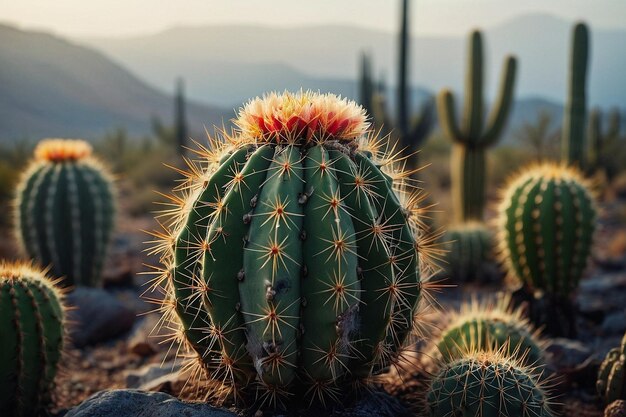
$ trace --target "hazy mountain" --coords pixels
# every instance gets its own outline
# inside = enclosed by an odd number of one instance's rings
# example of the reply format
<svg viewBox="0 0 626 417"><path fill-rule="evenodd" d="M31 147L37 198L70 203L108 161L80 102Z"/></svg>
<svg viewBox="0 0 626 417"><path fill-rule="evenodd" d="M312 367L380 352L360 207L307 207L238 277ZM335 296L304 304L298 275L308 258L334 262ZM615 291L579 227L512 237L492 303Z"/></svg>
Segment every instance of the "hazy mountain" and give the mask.
<svg viewBox="0 0 626 417"><path fill-rule="evenodd" d="M22 31L9 26L0 25L0 122L0 141L18 138L40 138L46 136L57 136L95 138L116 127L126 127L131 133L136 135L149 133L151 115L158 115L166 123L170 123L173 113L173 98L148 85L119 65L112 62L101 53L45 33ZM201 132L204 125L220 124L225 111L209 105L189 104L188 115L191 131Z"/></svg>
<svg viewBox="0 0 626 417"><path fill-rule="evenodd" d="M112 39L87 39L81 40L104 52L160 88L170 88L172 78L179 75L188 79L191 94L195 99L224 106L235 106L243 100L262 91L301 86L324 90L341 87L328 79L354 80L357 73L359 51L366 50L373 54L378 71L387 73L388 82L395 79L396 34L356 27L332 26L285 28L235 25L227 26L180 27L147 36ZM535 14L520 17L485 30L488 90L490 97L500 77L502 58L509 53L515 53L521 61L517 90L517 97L539 96L559 102L563 101L566 91L571 22L547 15ZM412 82L432 91L448 86L458 90L462 88L466 58L465 38L419 36L412 41ZM591 28L592 53L589 88L590 103L604 105L622 105L626 99L626 55L618 52L626 42L626 31L611 31Z"/></svg>

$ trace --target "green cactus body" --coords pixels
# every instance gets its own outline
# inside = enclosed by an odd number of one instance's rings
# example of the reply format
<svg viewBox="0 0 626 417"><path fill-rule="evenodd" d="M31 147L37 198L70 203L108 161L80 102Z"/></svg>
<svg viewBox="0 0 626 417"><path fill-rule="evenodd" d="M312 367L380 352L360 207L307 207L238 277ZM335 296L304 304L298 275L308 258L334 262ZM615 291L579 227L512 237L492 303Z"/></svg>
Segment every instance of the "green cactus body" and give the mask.
<svg viewBox="0 0 626 417"><path fill-rule="evenodd" d="M569 85L569 93L565 107L562 134L562 161L568 164L573 164L581 168L585 168L585 153L586 95L586 85L588 58L589 40L588 27L583 23L579 23L574 26L570 62Z"/></svg>
<svg viewBox="0 0 626 417"><path fill-rule="evenodd" d="M480 32L474 31L470 38L470 57L466 79L466 89L464 113L461 126L457 125L454 97L451 91L443 90L438 97L438 110L442 129L454 144L451 159L452 190L455 221L461 223L470 220L482 220L485 202L485 149L496 143L505 125L512 102L516 70L516 60L513 56L506 57L498 98L485 127L483 111L483 58L482 37Z"/></svg>
<svg viewBox="0 0 626 417"><path fill-rule="evenodd" d="M512 359L507 358L498 352L477 352L443 365L440 371L433 378L427 394L428 415L434 417L447 417L451 416L464 417L551 417L550 400L546 391L530 368L524 366Z"/></svg>
<svg viewBox="0 0 626 417"><path fill-rule="evenodd" d="M544 343L540 338L538 333L524 316L521 307L516 309L512 308L510 297L501 297L496 302L490 301L480 303L475 300L462 305L460 311L451 315L449 322L442 331L437 344L437 348L443 360L449 362L460 358L466 351L496 351L504 349L504 354L515 358L526 365L536 367L544 364L543 351Z"/></svg>
<svg viewBox="0 0 626 417"><path fill-rule="evenodd" d="M44 273L26 265L0 263L0 332L1 336L0 351L0 415L26 417L34 415L50 401L51 392L63 346L64 328L64 314L61 295Z"/></svg>
<svg viewBox="0 0 626 417"><path fill-rule="evenodd" d="M262 398L273 398L303 383L309 397L322 399L335 394L339 382L367 378L376 370L387 367L409 338L421 290L418 255L417 199L400 194L413 192L380 151L381 142L363 137L367 124L361 107L332 95L276 93L251 102L239 112L237 136L228 139L228 155L224 144L209 152L209 168L196 178L176 217L178 224L172 232L173 249L164 254L170 296L188 346L195 351L209 375L234 382L235 387L244 387L254 380L267 394ZM389 174L381 172L379 165L384 165Z"/></svg>
<svg viewBox="0 0 626 417"><path fill-rule="evenodd" d="M577 287L580 278L586 266L590 252L595 223L596 210L593 197L584 179L576 170L552 164L545 164L534 167L530 167L512 180L505 192L500 209L501 221L501 234L500 239L502 257L508 268L526 287L541 290L548 294L568 298Z"/></svg>
<svg viewBox="0 0 626 417"><path fill-rule="evenodd" d="M620 346L616 348L611 349L606 356L600 367L596 384L597 390L599 394L607 404L617 400L626 400L626 376L625 372L626 354L626 335L624 335Z"/></svg>
<svg viewBox="0 0 626 417"><path fill-rule="evenodd" d="M493 244L491 233L484 224L477 222L468 222L455 227L451 227L446 233L444 237L447 247L447 252L445 256L446 266L446 278L449 278L456 282L481 281L485 272L485 264L492 259Z"/></svg>
<svg viewBox="0 0 626 417"><path fill-rule="evenodd" d="M70 286L77 284L91 286L97 285L113 229L114 215L114 200L111 179L99 162L90 157L91 148L82 140L43 140L35 151L36 158L25 174L18 188L16 205L17 233L28 256L43 266L51 265L51 274L64 278L61 285Z"/></svg>

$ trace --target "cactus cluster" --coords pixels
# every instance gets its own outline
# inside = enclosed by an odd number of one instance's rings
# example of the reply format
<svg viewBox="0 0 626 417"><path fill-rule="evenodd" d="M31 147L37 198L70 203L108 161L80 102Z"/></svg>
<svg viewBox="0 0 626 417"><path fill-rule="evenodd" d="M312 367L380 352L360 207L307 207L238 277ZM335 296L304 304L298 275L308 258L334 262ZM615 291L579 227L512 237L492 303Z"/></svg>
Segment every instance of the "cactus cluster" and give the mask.
<svg viewBox="0 0 626 417"><path fill-rule="evenodd" d="M97 284L113 228L114 216L114 201L111 177L101 163L91 156L91 146L82 140L48 139L40 142L35 150L35 158L23 176L18 188L15 206L16 232L27 255L42 266L50 266L52 275L64 278L62 286L82 285L93 286Z"/></svg>
<svg viewBox="0 0 626 417"><path fill-rule="evenodd" d="M534 368L524 365L520 362L497 351L483 351L467 352L460 358L444 364L434 377L426 394L427 410L429 417L439 417L551 417L551 400L546 388L546 380L542 381Z"/></svg>
<svg viewBox="0 0 626 417"><path fill-rule="evenodd" d="M505 189L500 208L500 241L502 258L510 272L514 274L525 287L563 298L568 298L576 288L586 266L590 252L595 223L596 210L593 196L586 182L578 170L556 164L546 163L540 165L529 167L514 178Z"/></svg>
<svg viewBox="0 0 626 417"><path fill-rule="evenodd" d="M194 350L209 375L233 382L236 389L255 381L270 401L301 386L308 398L326 399L335 395L341 382L365 379L389 366L412 334L428 268L428 248L421 239L421 191L414 187L392 155L383 153L380 139L365 136L368 125L363 108L337 96L303 92L293 94L285 92L254 99L240 109L236 133L200 152L207 169L192 169L185 186L187 198L174 198L179 204L171 230L162 239L165 285L169 290L170 315L180 324L185 343Z"/></svg>
<svg viewBox="0 0 626 417"><path fill-rule="evenodd" d="M515 358L525 364L536 367L544 364L543 349L545 344L524 315L521 309L513 307L509 296L500 296L496 301L488 300L480 303L476 300L463 304L459 312L451 314L449 322L441 332L437 346L438 351L443 360L447 362L461 358L464 352L471 351L495 351L504 349L502 353Z"/></svg>
<svg viewBox="0 0 626 417"><path fill-rule="evenodd" d="M35 415L49 401L58 364L62 353L64 336L64 312L61 293L47 277L45 273L26 264L1 262L0 268L0 415L26 417Z"/></svg>
<svg viewBox="0 0 626 417"><path fill-rule="evenodd" d="M589 143L589 157L587 163L587 171L591 173L603 170L609 183L621 169L614 155L619 152L622 143L619 141L621 125L621 118L619 110L615 109L608 114L608 125L605 131L602 126L602 114L599 109L594 109L589 116L588 130L587 134Z"/></svg>
<svg viewBox="0 0 626 417"><path fill-rule="evenodd" d="M472 221L453 226L446 231L444 239L446 243L445 267L446 277L451 279L455 282L460 282L479 281L484 280L487 273L484 266L492 259L493 245L492 237L488 228L482 223Z"/></svg>
<svg viewBox="0 0 626 417"><path fill-rule="evenodd" d="M607 404L617 400L626 400L626 334L625 334L619 347L611 349L606 356L599 369L596 387L599 394Z"/></svg>
<svg viewBox="0 0 626 417"><path fill-rule="evenodd" d="M516 58L512 56L506 57L498 99L485 126L484 116L483 85L483 57L482 36L479 31L475 31L470 35L469 50L469 64L467 70L464 115L460 126L456 120L456 109L453 93L449 90L442 91L438 98L438 108L440 123L446 135L454 144L452 151L451 162L452 195L453 199L455 222L460 223L471 220L482 221L485 202L485 149L496 143L505 125L512 102L516 70Z"/></svg>

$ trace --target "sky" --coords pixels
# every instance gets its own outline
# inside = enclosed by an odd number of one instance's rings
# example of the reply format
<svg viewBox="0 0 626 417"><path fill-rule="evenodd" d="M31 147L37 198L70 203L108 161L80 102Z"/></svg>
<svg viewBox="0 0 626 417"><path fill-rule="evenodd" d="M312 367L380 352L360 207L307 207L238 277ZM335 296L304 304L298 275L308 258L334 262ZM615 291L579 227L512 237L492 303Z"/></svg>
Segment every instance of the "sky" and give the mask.
<svg viewBox="0 0 626 417"><path fill-rule="evenodd" d="M16 25L21 28L44 30L71 37L117 37L155 33L174 26L244 23L287 26L335 23L357 25L395 32L397 25L400 0L172 0L0 0L0 21ZM596 27L626 29L626 0L413 0L411 15L415 32L419 34L460 35L477 26L490 27L517 15L536 12L550 13L570 20L583 18Z"/></svg>

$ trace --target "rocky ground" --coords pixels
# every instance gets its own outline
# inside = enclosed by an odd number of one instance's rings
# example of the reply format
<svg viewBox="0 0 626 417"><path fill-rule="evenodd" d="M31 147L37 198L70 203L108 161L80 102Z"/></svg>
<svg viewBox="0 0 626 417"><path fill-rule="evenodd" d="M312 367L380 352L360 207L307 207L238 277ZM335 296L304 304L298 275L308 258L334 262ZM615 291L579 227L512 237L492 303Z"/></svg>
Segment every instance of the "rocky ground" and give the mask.
<svg viewBox="0 0 626 417"><path fill-rule="evenodd" d="M177 374L181 366L167 342L167 329L153 335L160 315L153 312L155 306L139 298L149 277L138 273L147 269L144 264L156 264L157 260L147 258L142 251L149 236L137 230L154 228L151 218L124 219L119 226L103 289L80 289L68 296L69 303L74 306L69 314L72 322L71 345L63 362L63 369L59 376L55 403L51 410L51 415L72 417L101 416L210 416L221 417L236 415L236 410L218 409L209 406L180 402L175 397L191 398L198 390ZM604 205L592 265L577 294L578 318L578 335L576 339L553 339L547 351L550 361L550 371L556 376L555 392L558 411L565 416L602 416L602 404L595 394L594 384L598 366L607 350L617 345L626 328L626 225L624 221L624 201ZM389 393L369 394L357 404L336 413L342 416L390 415L411 415L420 407L420 396L433 365L427 355L414 354L402 371L394 372L382 379L381 388ZM465 285L454 288L445 288L437 298L444 310L455 308L473 295L485 295L501 290L502 286ZM5 239L0 245L0 257L16 258L16 248ZM435 323L441 313L429 315ZM427 351L427 346L419 345L417 351Z"/></svg>

